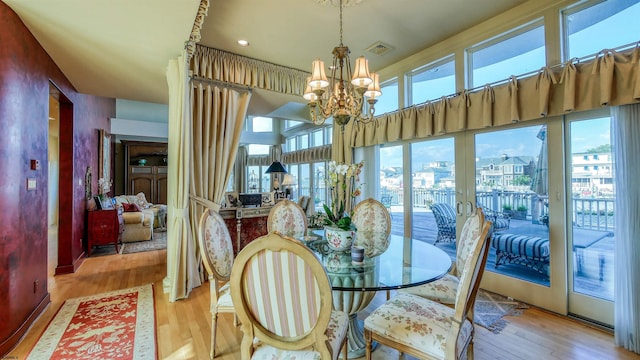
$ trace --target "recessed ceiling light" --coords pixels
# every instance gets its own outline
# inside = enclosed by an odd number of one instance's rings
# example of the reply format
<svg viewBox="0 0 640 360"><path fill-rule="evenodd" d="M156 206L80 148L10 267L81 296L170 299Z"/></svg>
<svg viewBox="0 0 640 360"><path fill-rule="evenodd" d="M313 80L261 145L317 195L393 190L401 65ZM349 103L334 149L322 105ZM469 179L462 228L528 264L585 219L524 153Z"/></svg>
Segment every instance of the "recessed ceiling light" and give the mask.
<svg viewBox="0 0 640 360"><path fill-rule="evenodd" d="M237 43L241 46L245 47L249 46L249 41L245 40L238 40Z"/></svg>

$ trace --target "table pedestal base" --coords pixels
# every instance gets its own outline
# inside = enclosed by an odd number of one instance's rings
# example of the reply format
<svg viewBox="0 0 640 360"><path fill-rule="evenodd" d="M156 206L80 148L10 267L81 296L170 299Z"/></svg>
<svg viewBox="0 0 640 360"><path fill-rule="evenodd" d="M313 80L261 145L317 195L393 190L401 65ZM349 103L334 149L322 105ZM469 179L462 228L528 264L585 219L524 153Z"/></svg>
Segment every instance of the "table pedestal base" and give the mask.
<svg viewBox="0 0 640 360"><path fill-rule="evenodd" d="M350 314L349 317L349 326L347 331L348 343L348 358L352 359L364 357L366 352L366 342L364 338L364 326L363 321L358 319L356 314ZM372 351L374 350L377 344L375 341L372 345Z"/></svg>

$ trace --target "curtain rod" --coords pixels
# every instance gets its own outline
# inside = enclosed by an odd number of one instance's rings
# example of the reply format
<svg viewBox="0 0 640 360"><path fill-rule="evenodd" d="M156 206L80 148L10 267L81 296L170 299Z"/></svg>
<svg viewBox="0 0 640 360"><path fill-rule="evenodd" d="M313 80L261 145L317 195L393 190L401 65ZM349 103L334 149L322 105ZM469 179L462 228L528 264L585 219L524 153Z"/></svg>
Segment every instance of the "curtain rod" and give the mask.
<svg viewBox="0 0 640 360"><path fill-rule="evenodd" d="M511 78L499 80L469 89L465 89L464 91L442 96L437 98L425 101L381 114L377 116L385 114L390 114L403 111L410 108L437 101L443 97L448 98L452 98L458 96L464 92L473 92L482 89L486 86L493 86L501 84L505 84L509 82ZM578 63L587 59L596 58L604 51L614 50L612 51L627 50L640 45L640 41L638 41L615 47L616 48L602 49L596 53L577 58L573 58L564 63L558 63L547 67L550 69L555 69L563 66L568 62ZM540 69L517 75L515 75L516 79L520 79L527 76L536 74L541 70Z"/></svg>
<svg viewBox="0 0 640 360"><path fill-rule="evenodd" d="M226 82L218 80L213 79L209 79L200 77L190 76L190 78L192 82L196 81L206 83L212 84L241 91L243 91L252 92L252 88L248 86L235 83Z"/></svg>

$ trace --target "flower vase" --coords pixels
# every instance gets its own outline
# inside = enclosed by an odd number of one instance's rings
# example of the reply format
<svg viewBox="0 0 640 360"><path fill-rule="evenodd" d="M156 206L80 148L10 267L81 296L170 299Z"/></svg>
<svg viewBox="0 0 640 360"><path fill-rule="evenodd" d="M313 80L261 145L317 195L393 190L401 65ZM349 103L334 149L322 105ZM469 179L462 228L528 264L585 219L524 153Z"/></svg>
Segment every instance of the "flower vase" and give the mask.
<svg viewBox="0 0 640 360"><path fill-rule="evenodd" d="M333 250L338 251L343 251L350 250L352 244L355 237L355 230L343 230L339 228L327 226L325 229L325 237L327 241L328 246Z"/></svg>

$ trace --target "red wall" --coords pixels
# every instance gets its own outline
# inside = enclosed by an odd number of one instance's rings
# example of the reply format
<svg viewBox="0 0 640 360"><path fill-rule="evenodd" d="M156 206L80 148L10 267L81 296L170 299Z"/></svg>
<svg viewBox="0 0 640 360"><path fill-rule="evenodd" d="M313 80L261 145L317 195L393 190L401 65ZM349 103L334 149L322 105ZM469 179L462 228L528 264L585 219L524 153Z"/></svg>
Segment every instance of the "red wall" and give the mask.
<svg viewBox="0 0 640 360"><path fill-rule="evenodd" d="M30 324L49 302L47 284L48 132L48 102L50 82L54 83L69 102L61 105L60 156L60 208L58 273L74 271L84 256L83 242L85 209L84 192L84 175L87 166L91 166L96 176L98 167L98 128L110 129L110 118L115 117L115 100L78 93L13 11L4 2L0 3L0 105L0 357L18 342ZM27 177L36 179L37 189L28 192L26 188ZM32 158L40 161L40 170L30 170L29 162ZM94 183L93 193L98 189Z"/></svg>

